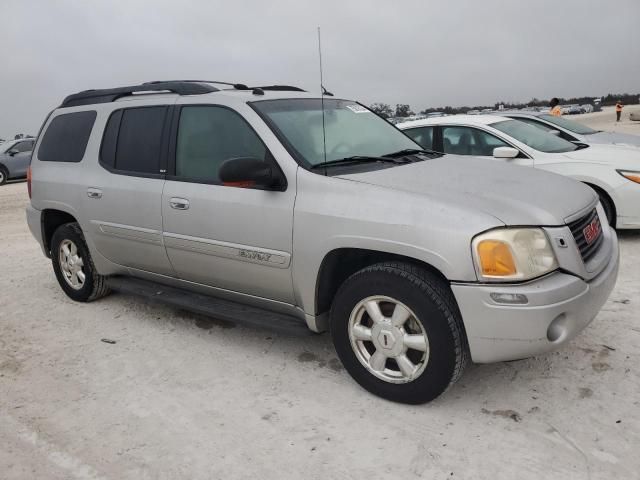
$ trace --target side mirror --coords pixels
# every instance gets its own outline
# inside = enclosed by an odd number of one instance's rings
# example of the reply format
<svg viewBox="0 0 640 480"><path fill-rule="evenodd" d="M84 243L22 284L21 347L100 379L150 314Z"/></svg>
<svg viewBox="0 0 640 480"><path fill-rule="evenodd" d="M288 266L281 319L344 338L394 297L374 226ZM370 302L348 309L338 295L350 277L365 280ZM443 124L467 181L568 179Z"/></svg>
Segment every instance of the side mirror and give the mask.
<svg viewBox="0 0 640 480"><path fill-rule="evenodd" d="M561 134L561 132L557 130L550 130L549 133L551 133L551 134L559 137Z"/></svg>
<svg viewBox="0 0 640 480"><path fill-rule="evenodd" d="M496 158L510 159L514 158L518 156L520 152L516 149L511 147L498 147L493 149L493 157Z"/></svg>
<svg viewBox="0 0 640 480"><path fill-rule="evenodd" d="M269 163L257 158L249 157L241 157L227 160L222 165L219 171L219 176L223 185L247 188L254 187L259 187L274 188L279 186L280 177Z"/></svg>
<svg viewBox="0 0 640 480"><path fill-rule="evenodd" d="M13 156L20 152L16 149L12 149L8 151L8 154L11 156Z"/></svg>

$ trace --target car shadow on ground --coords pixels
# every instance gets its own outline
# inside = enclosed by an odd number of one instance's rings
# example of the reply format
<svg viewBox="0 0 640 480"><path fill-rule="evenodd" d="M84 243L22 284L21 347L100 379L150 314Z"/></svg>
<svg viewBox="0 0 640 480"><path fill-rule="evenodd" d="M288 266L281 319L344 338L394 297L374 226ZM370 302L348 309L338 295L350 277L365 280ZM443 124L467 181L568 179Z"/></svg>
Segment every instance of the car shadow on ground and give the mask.
<svg viewBox="0 0 640 480"><path fill-rule="evenodd" d="M301 367L327 371L342 377L341 381L350 382L352 380L338 359L328 332L321 334L285 333L265 328L252 327L156 303L147 299L124 293L115 293L107 300L129 304L134 303L143 305L153 322L161 325L165 323L179 327L175 334L186 335L212 335L212 340L217 336L224 336L224 342L240 351L252 349L264 359L260 362L270 362L269 357L273 357L274 366L282 362L282 354L290 356L291 362L300 363ZM474 364L469 361L465 374L441 399L448 404L456 401L467 402L469 397L484 398L491 392L502 392L505 399L510 398L514 392L533 389L531 394L535 396L534 384L546 378L556 378L572 374L560 365L554 365L559 355L576 357L582 353L579 348L565 346L560 353L554 352L528 359L490 364ZM440 404L440 400L436 400L432 405Z"/></svg>

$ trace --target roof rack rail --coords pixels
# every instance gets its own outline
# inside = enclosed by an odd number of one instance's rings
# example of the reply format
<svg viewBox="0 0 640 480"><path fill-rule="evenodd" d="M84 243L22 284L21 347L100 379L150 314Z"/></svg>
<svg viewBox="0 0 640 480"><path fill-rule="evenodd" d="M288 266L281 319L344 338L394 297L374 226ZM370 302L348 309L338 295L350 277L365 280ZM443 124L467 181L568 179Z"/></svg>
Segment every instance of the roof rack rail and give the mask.
<svg viewBox="0 0 640 480"><path fill-rule="evenodd" d="M306 91L298 87L287 85L276 85L258 86L250 87L245 84L239 83L235 83L211 80L173 80L171 82L199 83L208 83L224 85L231 86L238 90L252 90L259 89L265 91L293 91L304 92ZM158 82L148 82L153 84Z"/></svg>
<svg viewBox="0 0 640 480"><path fill-rule="evenodd" d="M219 91L219 89L213 86L191 81L156 81L154 82L149 82L138 85L106 89L95 89L82 91L78 93L67 96L63 101L60 108L112 102L122 97L128 96L138 92L158 92L167 91L181 95L193 95L204 94Z"/></svg>
<svg viewBox="0 0 640 480"><path fill-rule="evenodd" d="M168 81L157 81L147 82L147 84L167 83L171 83L176 82L185 83L218 84L223 85L232 86L237 89L243 90L250 89L245 84L220 81L210 80L170 80Z"/></svg>
<svg viewBox="0 0 640 480"><path fill-rule="evenodd" d="M113 102L120 98L142 92L158 92L167 91L181 95L194 95L210 93L221 90L210 84L233 86L234 89L252 91L256 94L264 94L264 91L289 91L306 92L298 87L286 85L277 85L250 87L244 84L209 80L166 80L146 82L138 85L106 89L97 89L87 90L67 96L63 101L59 108Z"/></svg>
<svg viewBox="0 0 640 480"><path fill-rule="evenodd" d="M238 84L233 86L239 90L254 90L258 89L264 91L293 91L304 92L306 91L298 87L286 85L277 85L257 86L249 87L245 85Z"/></svg>

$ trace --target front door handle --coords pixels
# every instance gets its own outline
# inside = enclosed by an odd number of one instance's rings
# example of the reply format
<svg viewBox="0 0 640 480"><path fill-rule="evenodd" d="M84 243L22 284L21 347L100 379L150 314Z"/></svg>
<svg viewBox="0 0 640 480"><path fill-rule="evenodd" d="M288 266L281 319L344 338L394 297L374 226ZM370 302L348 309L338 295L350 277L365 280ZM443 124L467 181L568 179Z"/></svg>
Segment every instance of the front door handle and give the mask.
<svg viewBox="0 0 640 480"><path fill-rule="evenodd" d="M87 191L87 195L89 198L100 199L102 196L102 192L100 189L94 188L88 188Z"/></svg>
<svg viewBox="0 0 640 480"><path fill-rule="evenodd" d="M179 210L188 210L190 205L189 200L182 198L176 197L172 197L170 200L170 204L171 208Z"/></svg>

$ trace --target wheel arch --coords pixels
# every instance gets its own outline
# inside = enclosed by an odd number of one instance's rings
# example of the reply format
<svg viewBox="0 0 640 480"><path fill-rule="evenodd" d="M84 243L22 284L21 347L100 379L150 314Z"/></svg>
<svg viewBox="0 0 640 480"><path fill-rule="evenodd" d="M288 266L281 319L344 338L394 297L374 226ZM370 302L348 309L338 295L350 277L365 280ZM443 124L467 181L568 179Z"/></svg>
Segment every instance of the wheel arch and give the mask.
<svg viewBox="0 0 640 480"><path fill-rule="evenodd" d="M604 197L609 203L613 211L612 223L612 227L616 227L617 213L618 210L615 201L608 191L604 188L594 183L587 181L583 181L583 183L593 189L597 193L599 197Z"/></svg>
<svg viewBox="0 0 640 480"><path fill-rule="evenodd" d="M424 261L412 257L394 253L376 250L348 247L331 249L324 257L319 268L316 280L314 311L317 316L325 314L330 310L333 300L341 284L354 273L368 266L378 263L392 261L399 261L415 265L431 272L449 284L449 280L439 269Z"/></svg>
<svg viewBox="0 0 640 480"><path fill-rule="evenodd" d="M42 238L44 250L47 256L51 257L51 240L56 229L63 224L77 222L77 219L70 213L62 210L54 209L44 209L41 214L41 224Z"/></svg>

